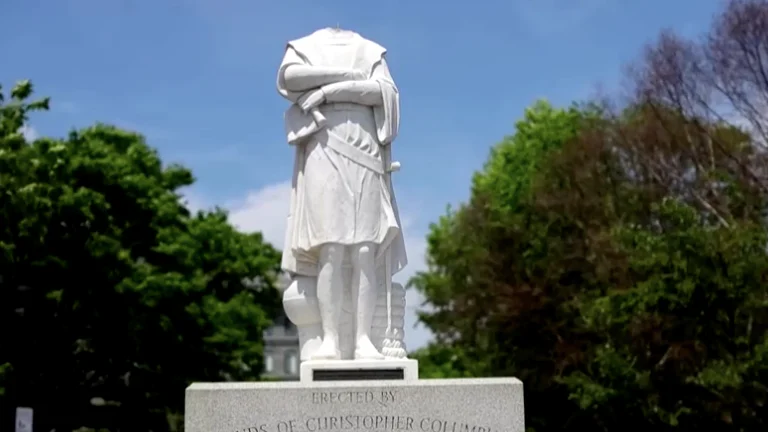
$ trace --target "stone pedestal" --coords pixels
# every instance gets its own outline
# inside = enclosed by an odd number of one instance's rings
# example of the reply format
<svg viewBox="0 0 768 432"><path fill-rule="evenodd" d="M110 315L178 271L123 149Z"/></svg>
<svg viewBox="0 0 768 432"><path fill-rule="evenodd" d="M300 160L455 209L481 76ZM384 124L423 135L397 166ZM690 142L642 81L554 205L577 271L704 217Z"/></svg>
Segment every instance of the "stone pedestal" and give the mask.
<svg viewBox="0 0 768 432"><path fill-rule="evenodd" d="M512 378L376 381L295 382L273 383L195 383L186 390L185 432L291 432L350 431L463 432L524 432L523 385L519 380Z"/></svg>

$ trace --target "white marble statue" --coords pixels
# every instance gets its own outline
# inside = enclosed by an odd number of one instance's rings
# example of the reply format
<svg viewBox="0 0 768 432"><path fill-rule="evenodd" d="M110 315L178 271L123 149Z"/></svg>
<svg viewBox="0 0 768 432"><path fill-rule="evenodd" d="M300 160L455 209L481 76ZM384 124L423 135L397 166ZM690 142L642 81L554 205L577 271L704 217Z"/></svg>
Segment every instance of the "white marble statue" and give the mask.
<svg viewBox="0 0 768 432"><path fill-rule="evenodd" d="M288 43L278 72L277 85L279 93L292 103L285 115L287 141L296 148L291 200L282 261L282 268L294 278L290 296L303 299L303 308L295 308L285 296L286 313L299 327L302 346L302 360L334 360L341 359L372 360L406 356L402 339L402 314L404 298L402 287L391 282L392 275L403 269L407 262L400 221L390 177L399 164L391 162L390 147L399 130L399 93L387 67L384 48L352 31L327 28ZM318 314L317 334L309 334L302 325L314 320ZM383 323L375 323L378 310L383 310ZM384 329L380 334L371 334L376 325ZM345 334L349 334L349 343L344 343Z"/></svg>

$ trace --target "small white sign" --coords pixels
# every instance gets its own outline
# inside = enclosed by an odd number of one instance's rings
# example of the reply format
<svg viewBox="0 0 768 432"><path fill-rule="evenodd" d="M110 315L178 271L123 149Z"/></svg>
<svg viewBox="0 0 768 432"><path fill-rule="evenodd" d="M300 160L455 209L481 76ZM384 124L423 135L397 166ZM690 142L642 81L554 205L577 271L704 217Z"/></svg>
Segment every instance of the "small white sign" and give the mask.
<svg viewBox="0 0 768 432"><path fill-rule="evenodd" d="M33 432L33 409L24 407L17 407L16 412L16 421L15 432Z"/></svg>

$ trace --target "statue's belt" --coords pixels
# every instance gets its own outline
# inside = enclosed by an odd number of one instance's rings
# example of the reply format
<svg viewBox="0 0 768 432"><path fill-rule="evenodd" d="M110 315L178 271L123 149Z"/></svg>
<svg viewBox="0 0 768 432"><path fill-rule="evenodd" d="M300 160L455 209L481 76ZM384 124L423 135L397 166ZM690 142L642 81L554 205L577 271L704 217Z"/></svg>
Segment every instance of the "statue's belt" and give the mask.
<svg viewBox="0 0 768 432"><path fill-rule="evenodd" d="M363 166L381 175L386 174L383 161L378 159L348 143L342 138L330 131L326 130L330 138L327 142L327 146L336 152L358 164Z"/></svg>

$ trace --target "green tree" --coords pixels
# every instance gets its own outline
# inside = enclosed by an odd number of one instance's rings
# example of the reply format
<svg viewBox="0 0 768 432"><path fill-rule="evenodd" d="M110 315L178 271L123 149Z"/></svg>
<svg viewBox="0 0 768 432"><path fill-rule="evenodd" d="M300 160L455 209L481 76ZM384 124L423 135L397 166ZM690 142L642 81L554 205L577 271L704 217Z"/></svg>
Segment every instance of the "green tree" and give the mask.
<svg viewBox="0 0 768 432"><path fill-rule="evenodd" d="M461 348L453 345L443 344L431 344L409 354L419 362L419 375L420 379L468 378L476 376L477 362L469 361Z"/></svg>
<svg viewBox="0 0 768 432"><path fill-rule="evenodd" d="M667 32L649 46L629 77L634 87L622 104L604 103L562 111L541 105L527 111L515 134L495 147L485 167L474 177L470 201L433 224L428 239L428 270L411 281L425 296L432 310L420 317L436 335L436 343L419 353L426 367L423 376L443 376L447 367L475 376L518 376L526 384L526 423L531 430L698 430L710 425L726 432L765 429L766 374L766 245L768 190L765 114L761 107L768 96L766 41L768 34L768 1L736 0L729 2L705 39L690 42Z"/></svg>
<svg viewBox="0 0 768 432"><path fill-rule="evenodd" d="M542 105L528 111L515 136L496 146L485 168L475 177L470 202L435 223L428 239L428 271L416 276L411 284L423 292L433 310L420 317L437 335L437 343L418 353L426 376L517 376L525 383L527 424L531 430L621 430L687 426L695 428L721 418L733 431L760 425L765 388L760 386L765 335L764 285L766 254L763 216L768 198L742 166L753 167L759 160L746 134L729 125L704 125L650 99L614 116L603 110L558 110ZM716 399L723 383L706 383L699 376L713 379L714 366L740 371L721 401ZM685 321L664 310L673 297L680 303L674 311L695 317ZM697 290L708 294L682 296L679 290ZM669 369L655 367L661 359ZM717 139L717 148L705 144ZM699 253L689 257L690 247Z"/></svg>
<svg viewBox="0 0 768 432"><path fill-rule="evenodd" d="M513 375L525 381L527 424L534 429L553 422L550 413L564 408L555 404L567 405L566 394L554 379L572 361L571 354L577 352L579 336L573 331L576 316L572 302L575 294L595 288L589 277L594 266L583 252L585 246L578 226L560 214L537 211L536 193L541 171L566 143L576 139L580 130L600 118L589 108L556 109L543 101L526 110L524 119L517 123L515 134L494 147L484 169L474 176L470 201L455 211L451 211L432 227L428 238L427 271L416 276L411 284L423 293L433 311L421 313L420 318L436 335L438 345L418 353L425 376L442 376L446 359L459 363L463 376Z"/></svg>
<svg viewBox="0 0 768 432"><path fill-rule="evenodd" d="M768 291L766 287L768 234L763 226L741 223L729 228L708 224L694 208L674 200L664 200L655 211L660 228L626 227L616 232L627 255L635 284L629 289L614 290L582 305L583 324L596 338L589 350L584 367L562 378L581 411L578 415L593 419L604 430L701 430L744 431L765 429L768 412L765 402L768 397Z"/></svg>
<svg viewBox="0 0 768 432"><path fill-rule="evenodd" d="M574 415L604 430L706 430L741 431L766 429L768 395L766 345L768 340L767 241L768 189L765 116L760 107L768 93L764 72L768 65L765 55L765 41L768 36L768 3L764 0L729 0L704 39L689 41L666 31L646 49L632 76L635 87L631 107L610 127L590 136L591 146L609 147L621 158L610 163L576 163L581 166L620 168L624 173L621 188L624 197L615 203L633 209L632 215L624 214L605 227L623 257L625 280L597 298L585 299L580 306L581 326L594 340L585 352L582 366L561 378L580 409Z"/></svg>
<svg viewBox="0 0 768 432"><path fill-rule="evenodd" d="M0 106L0 341L3 419L12 419L15 406L34 407L36 428L66 431L81 427L104 428L111 430L168 430L169 419L183 412L184 387L192 381L257 380L262 368L262 333L279 307L275 286L279 263L278 253L257 234L238 233L227 221L227 214L220 209L192 214L182 205L179 189L193 183L190 171L177 165L164 166L157 155L138 134L102 124L71 133L66 139L42 138L28 144L19 132L30 111L46 108L47 101L27 103L33 89L27 81L13 88L9 101Z"/></svg>

